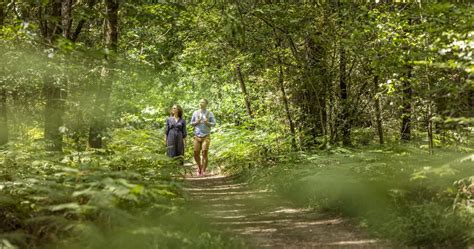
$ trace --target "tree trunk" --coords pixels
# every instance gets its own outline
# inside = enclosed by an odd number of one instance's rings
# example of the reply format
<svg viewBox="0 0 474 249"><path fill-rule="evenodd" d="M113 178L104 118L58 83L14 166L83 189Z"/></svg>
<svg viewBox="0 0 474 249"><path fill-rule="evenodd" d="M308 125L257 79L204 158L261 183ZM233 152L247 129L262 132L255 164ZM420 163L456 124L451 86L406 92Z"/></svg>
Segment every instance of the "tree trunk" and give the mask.
<svg viewBox="0 0 474 249"><path fill-rule="evenodd" d="M349 117L348 94L346 78L347 78L346 63L347 65L346 57L346 53L343 42L344 36L345 38L343 23L344 25L344 17L342 11L342 2L338 1L336 3L337 7L338 21L338 25L341 31L341 34L339 44L339 85L340 95L341 109L339 117L340 126L342 137L343 146L347 146L351 145L351 125Z"/></svg>
<svg viewBox="0 0 474 249"><path fill-rule="evenodd" d="M348 101L348 96L346 80L346 57L345 50L341 44L339 49L340 57L339 71L340 75L339 82L340 91L341 107L340 122L341 120L341 129L343 145L347 146L351 145L351 126L349 118Z"/></svg>
<svg viewBox="0 0 474 249"><path fill-rule="evenodd" d="M56 40L58 34L61 34L61 24L62 20L61 16L62 10L62 0L54 0L51 2L51 6L50 13L46 15L52 17L45 21L51 20L46 26L47 30L46 35L49 42L52 43Z"/></svg>
<svg viewBox="0 0 474 249"><path fill-rule="evenodd" d="M280 56L278 57L279 63L279 69L278 80L281 92L287 118L287 119L289 123L291 136L291 141L292 149L296 151L296 134L294 125L289 107L288 99L286 93L284 85L284 78L281 58Z"/></svg>
<svg viewBox="0 0 474 249"><path fill-rule="evenodd" d="M71 41L75 42L78 38L86 21L86 19L85 18L81 18L78 23L75 29L75 30L71 35ZM91 12L92 10L92 9L96 2L96 0L88 0L87 5Z"/></svg>
<svg viewBox="0 0 474 249"><path fill-rule="evenodd" d="M251 108L251 104L248 92L247 91L246 87L241 70L240 65L237 65L236 69L238 78L239 80L242 93L244 95L244 99L246 107L247 113L251 118L253 118L253 114Z"/></svg>
<svg viewBox="0 0 474 249"><path fill-rule="evenodd" d="M55 82L54 76L49 75L49 72L45 72L43 91L46 101L44 117L44 134L47 145L46 149L53 151L62 151L62 143L63 139L60 129L63 125L64 100L62 98L62 90L60 85ZM50 15L54 18L51 18L52 21L48 24L46 20L45 26L44 39L52 43L57 37L57 35L61 33L61 20L62 4L61 0L56 0L51 3Z"/></svg>
<svg viewBox="0 0 474 249"><path fill-rule="evenodd" d="M412 67L408 65L405 80L403 81L402 90L402 111L401 118L402 120L401 133L400 137L401 141L409 141L411 138L411 108L412 92L411 83L410 81L411 77Z"/></svg>
<svg viewBox="0 0 474 249"><path fill-rule="evenodd" d="M106 20L105 25L106 23L105 36L105 43L108 49L115 53L117 52L118 42L118 20L119 0L106 0Z"/></svg>
<svg viewBox="0 0 474 249"><path fill-rule="evenodd" d="M406 59L405 66L406 73L405 78L402 84L402 107L401 120L402 124L401 125L400 138L402 142L406 142L411 140L411 111L412 91L411 82L412 66L409 64L408 59ZM406 54L408 55L409 45L405 45L404 49L406 50ZM407 24L412 25L412 20L410 17Z"/></svg>
<svg viewBox="0 0 474 249"><path fill-rule="evenodd" d="M327 120L330 118L331 113L328 113L326 109L327 93L328 93L331 80L328 75L327 66L324 62L326 52L321 41L315 42L311 36L307 35L305 38L304 55L299 54L296 45L291 36L287 35L287 39L292 53L298 65L301 69L303 74L300 80L300 85L297 89L295 98L303 113L299 118L299 123L306 124L302 127L298 125L298 129L304 137L308 131L313 140L313 144L300 143L303 148L306 145L313 145L318 143L318 137L326 137L328 132L327 126L328 126ZM306 141L306 139L302 139L299 141Z"/></svg>
<svg viewBox="0 0 474 249"><path fill-rule="evenodd" d="M306 99L311 100L302 104L308 105L309 112L306 113L307 119L310 126L311 133L313 137L316 145L319 143L317 138L326 135L326 104L325 106L326 98L325 94L326 80L326 66L324 62L324 55L325 53L324 48L320 41L315 41L311 36L307 35L305 38L305 55L306 59L305 72L306 83L303 87L307 96Z"/></svg>
<svg viewBox="0 0 474 249"><path fill-rule="evenodd" d="M0 5L0 27L3 27L5 18L6 16L6 12L5 7L6 9L6 4L3 2L1 2Z"/></svg>
<svg viewBox="0 0 474 249"><path fill-rule="evenodd" d="M64 0L62 1L61 12L61 20L63 36L65 38L71 40L72 14L72 10L73 0Z"/></svg>
<svg viewBox="0 0 474 249"><path fill-rule="evenodd" d="M428 122L427 127L428 139L429 147L429 151L430 155L433 155L434 153L433 132L433 120L432 122L433 114L433 103L432 98L430 77L427 77L428 91L428 111L427 120ZM427 76L429 75L427 71Z"/></svg>
<svg viewBox="0 0 474 249"><path fill-rule="evenodd" d="M377 94L379 86L378 85L379 77L378 75L374 75L373 81L374 85L374 92L375 90L374 99L374 106L376 119L377 127L377 131L379 139L379 144L384 144L384 138L383 127L380 102L378 95L377 97Z"/></svg>
<svg viewBox="0 0 474 249"><path fill-rule="evenodd" d="M8 120L7 109L7 92L5 88L5 86L2 86L0 90L0 145L4 145L4 144L8 143L9 139Z"/></svg>
<svg viewBox="0 0 474 249"><path fill-rule="evenodd" d="M335 101L334 101L336 97L335 94L334 87L331 82L330 80L328 85L327 92L328 99L327 108L327 114L328 112L326 124L327 123L328 136L329 138L329 143L330 143L334 144L336 139L337 129L336 124L335 107Z"/></svg>
<svg viewBox="0 0 474 249"><path fill-rule="evenodd" d="M44 116L45 120L44 134L47 142L47 149L51 151L61 151L63 138L60 129L62 127L63 123L64 102L62 98L62 91L60 87L55 84L54 79L49 75L45 77L44 90L44 94L46 99L45 114Z"/></svg>
<svg viewBox="0 0 474 249"><path fill-rule="evenodd" d="M432 113L432 105L430 100L430 103L428 107L428 133L429 151L430 155L433 155L434 150L433 135L433 130Z"/></svg>
<svg viewBox="0 0 474 249"><path fill-rule="evenodd" d="M8 143L9 139L8 120L7 107L7 92L6 85L2 85L1 87L0 85L0 145L4 145L4 144ZM3 27L6 13L5 12L5 7L4 3L0 3L0 28Z"/></svg>
<svg viewBox="0 0 474 249"><path fill-rule="evenodd" d="M279 51L278 52L277 57L279 69L278 78L279 85L282 96L282 98L285 109L286 116L290 127L291 139L291 145L293 150L296 150L297 146L296 145L296 134L294 125L289 106L288 99L285 89L284 83L283 62L282 58ZM281 49L281 39L278 35L275 29L276 28L273 28L273 32L276 40L276 47L277 49Z"/></svg>
<svg viewBox="0 0 474 249"><path fill-rule="evenodd" d="M96 94L94 116L90 126L88 142L91 148L103 148L103 138L106 127L108 107L113 81L113 76L114 56L116 55L118 46L118 20L119 0L105 0L106 9L105 32L105 43L107 50L105 58L106 62L106 66L102 68L101 79L98 83L99 85Z"/></svg>

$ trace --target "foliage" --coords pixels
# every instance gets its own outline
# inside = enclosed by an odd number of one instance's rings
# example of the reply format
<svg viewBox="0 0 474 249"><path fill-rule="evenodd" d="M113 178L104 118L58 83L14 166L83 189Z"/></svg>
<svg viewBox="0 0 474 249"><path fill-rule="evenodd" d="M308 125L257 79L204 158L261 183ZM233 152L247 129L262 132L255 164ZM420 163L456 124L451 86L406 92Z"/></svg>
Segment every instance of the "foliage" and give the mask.
<svg viewBox="0 0 474 249"><path fill-rule="evenodd" d="M261 168L264 165L271 165L277 162L277 156L285 151L290 145L290 141L285 137L280 134L275 134L270 131L250 130L232 126L222 126L216 130L212 137L212 146L210 150L211 158L210 160L227 174L236 174Z"/></svg>
<svg viewBox="0 0 474 249"><path fill-rule="evenodd" d="M284 161L284 163L253 176L254 182L267 185L299 205L308 206L320 211L330 212L352 217L363 227L367 228L376 235L387 238L400 245L421 246L440 248L463 248L472 242L474 215L472 211L472 192L466 192L466 186L472 184L471 178L474 173L472 169L472 149L468 152L438 151L436 156L427 157L426 153L413 147L392 146L383 149L363 147L355 150L335 150L313 154L301 153L289 155Z"/></svg>
<svg viewBox="0 0 474 249"><path fill-rule="evenodd" d="M231 247L240 243L216 234L206 226L204 221L191 217L183 218L188 212L183 205L185 199L180 181L173 177L179 172L175 165L161 153L157 153L163 146L148 136L155 131L125 130L118 130L113 134L107 150L78 152L74 151L63 154L41 152L42 144L38 142L12 144L9 150L2 151L0 174L0 190L2 194L0 201L0 226L2 246L9 248L35 248L46 243L54 243L56 248L101 248L115 240L116 248L149 248L149 246L158 246L166 248L212 248Z"/></svg>
<svg viewBox="0 0 474 249"><path fill-rule="evenodd" d="M170 247L226 248L243 246L223 235L209 231L204 221L189 218L181 204L187 202L178 177L180 168L164 155L163 126L172 104L181 104L187 122L201 98L207 98L219 124L212 135L211 167L219 167L227 174L245 173L250 179L267 184L297 203L353 217L376 234L397 240L404 245L435 247L463 247L472 242L472 169L467 166L472 160L473 104L473 3L379 1L375 2L319 1L290 2L256 1L175 1L121 0L55 1L5 0L0 3L0 147L0 247L39 247L50 241L59 247L96 248L121 244L124 248ZM192 146L187 146L185 157L192 161ZM192 144L192 129L189 125L188 145ZM375 148L375 142L387 145Z"/></svg>

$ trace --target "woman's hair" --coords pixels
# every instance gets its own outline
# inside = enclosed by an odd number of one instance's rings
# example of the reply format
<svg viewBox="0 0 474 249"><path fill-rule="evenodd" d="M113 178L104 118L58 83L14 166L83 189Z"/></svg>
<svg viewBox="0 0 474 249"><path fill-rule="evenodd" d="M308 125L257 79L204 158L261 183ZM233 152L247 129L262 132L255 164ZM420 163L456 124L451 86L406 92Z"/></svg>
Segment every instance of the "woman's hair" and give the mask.
<svg viewBox="0 0 474 249"><path fill-rule="evenodd" d="M182 118L183 114L183 110L181 106L176 104L174 105L173 106L173 107L176 106L178 113L178 117L181 118ZM172 115L172 110L170 110L170 114L172 117L173 113Z"/></svg>

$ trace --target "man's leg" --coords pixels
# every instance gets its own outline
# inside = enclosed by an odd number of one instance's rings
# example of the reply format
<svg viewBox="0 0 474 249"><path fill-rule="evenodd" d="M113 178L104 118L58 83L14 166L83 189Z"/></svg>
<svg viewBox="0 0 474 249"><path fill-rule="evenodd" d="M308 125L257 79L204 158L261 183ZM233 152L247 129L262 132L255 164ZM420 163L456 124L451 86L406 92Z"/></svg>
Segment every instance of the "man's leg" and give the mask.
<svg viewBox="0 0 474 249"><path fill-rule="evenodd" d="M207 168L208 164L208 154L210 142L210 136L207 136L203 139L202 144L202 166L203 172L205 172Z"/></svg>
<svg viewBox="0 0 474 249"><path fill-rule="evenodd" d="M201 142L199 138L197 137L195 137L194 140L194 158L198 167L198 174L201 174L202 170L202 164L200 155L201 153Z"/></svg>
<svg viewBox="0 0 474 249"><path fill-rule="evenodd" d="M200 151L194 151L194 158L197 164L198 168L198 174L201 174L202 170L201 159L200 155Z"/></svg>
<svg viewBox="0 0 474 249"><path fill-rule="evenodd" d="M206 170L208 165L208 150L202 150L202 171L203 173L207 171Z"/></svg>

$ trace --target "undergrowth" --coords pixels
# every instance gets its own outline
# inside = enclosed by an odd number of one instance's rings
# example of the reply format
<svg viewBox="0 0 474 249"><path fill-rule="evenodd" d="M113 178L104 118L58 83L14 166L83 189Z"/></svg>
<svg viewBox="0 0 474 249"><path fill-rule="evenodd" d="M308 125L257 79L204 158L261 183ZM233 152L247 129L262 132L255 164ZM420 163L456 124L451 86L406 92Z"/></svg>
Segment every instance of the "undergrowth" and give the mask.
<svg viewBox="0 0 474 249"><path fill-rule="evenodd" d="M461 151L445 150L437 150L434 155L429 155L426 151L414 146L405 145L401 146L396 145L384 147L368 147L347 149L337 148L327 151L290 153L280 159L280 163L275 167L258 170L249 175L251 181L264 185L275 190L286 198L302 206L311 207L318 211L327 212L352 218L375 235L390 240L398 246L414 246L430 248L464 248L473 242L474 228L474 209L472 199L473 194L468 187L474 184L473 151L465 148Z"/></svg>
<svg viewBox="0 0 474 249"><path fill-rule="evenodd" d="M78 151L66 148L64 153L46 152L41 141L27 140L10 143L8 149L0 151L0 248L167 248L241 248L241 243L215 233L204 221L191 215L183 205L186 200L178 175L180 170L176 164L165 156L160 134L156 131L132 129L116 129L110 136L107 149Z"/></svg>

